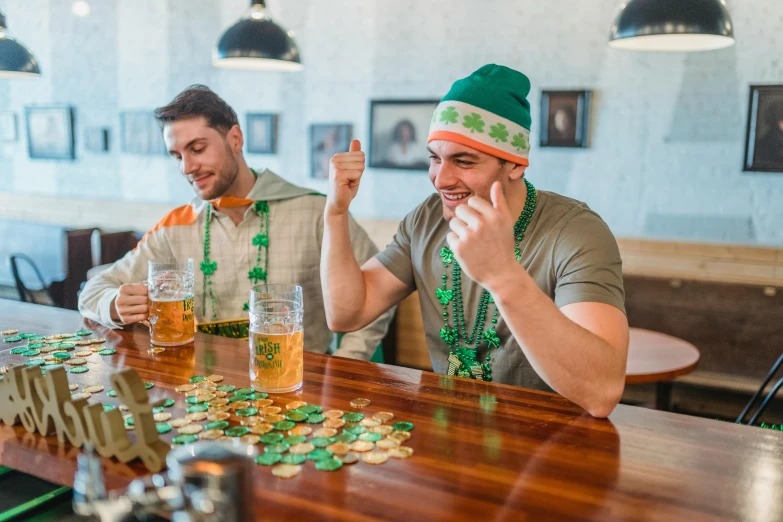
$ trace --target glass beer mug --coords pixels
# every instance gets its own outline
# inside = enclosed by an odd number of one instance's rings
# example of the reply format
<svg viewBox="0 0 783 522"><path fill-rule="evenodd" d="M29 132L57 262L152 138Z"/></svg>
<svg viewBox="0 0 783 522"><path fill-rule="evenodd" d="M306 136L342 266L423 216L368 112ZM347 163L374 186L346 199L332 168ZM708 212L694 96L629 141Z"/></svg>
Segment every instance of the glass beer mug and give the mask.
<svg viewBox="0 0 783 522"><path fill-rule="evenodd" d="M192 258L182 261L171 259L150 260L148 267L148 282L149 298L151 302L149 318L151 339L152 345L163 346L176 346L193 342L195 335L194 302L194 275Z"/></svg>
<svg viewBox="0 0 783 522"><path fill-rule="evenodd" d="M303 307L302 288L294 285L260 285L253 288L250 293L249 311L250 321L249 343L250 353L250 375L252 386L256 391L268 393L286 393L299 389L303 382Z"/></svg>

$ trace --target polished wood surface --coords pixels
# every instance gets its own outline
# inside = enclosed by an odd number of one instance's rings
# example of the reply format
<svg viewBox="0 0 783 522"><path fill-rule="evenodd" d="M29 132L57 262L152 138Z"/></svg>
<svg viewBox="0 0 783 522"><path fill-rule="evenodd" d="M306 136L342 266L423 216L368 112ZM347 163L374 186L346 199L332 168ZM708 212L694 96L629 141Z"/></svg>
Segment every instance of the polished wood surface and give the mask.
<svg viewBox="0 0 783 522"><path fill-rule="evenodd" d="M699 350L691 344L681 339L658 332L637 328L630 328L630 335L626 373L626 382L634 384L669 381L692 372L696 367L700 358Z"/></svg>
<svg viewBox="0 0 783 522"><path fill-rule="evenodd" d="M255 501L259 515L272 520L544 520L775 521L783 519L783 433L619 405L608 421L594 419L565 399L555 395L383 365L312 354L306 354L304 390L277 398L282 402L299 399L328 408L350 410L349 399L365 397L373 401L367 412L387 410L416 425L407 444L416 451L412 458L375 467L361 462L333 473L319 472L309 463L299 477L288 480L274 478L268 468L255 467ZM185 398L172 389L196 374L219 373L232 385L249 385L247 343L199 334L194 345L150 356L148 332L140 326L126 331L110 331L86 324L118 351L91 364L87 373L69 377L80 385L98 383L108 387L109 373L129 366L137 369L142 379L154 382L151 398L176 398L175 415L182 413ZM4 425L0 427L0 463L61 484L72 485L77 449L58 446L54 437L46 438ZM0 300L0 327L47 334L78 330L86 323L74 312ZM140 464L125 465L104 460L109 487L119 488L144 471ZM21 362L20 356L9 356L9 345L0 345L0 365ZM93 400L113 403L103 392Z"/></svg>

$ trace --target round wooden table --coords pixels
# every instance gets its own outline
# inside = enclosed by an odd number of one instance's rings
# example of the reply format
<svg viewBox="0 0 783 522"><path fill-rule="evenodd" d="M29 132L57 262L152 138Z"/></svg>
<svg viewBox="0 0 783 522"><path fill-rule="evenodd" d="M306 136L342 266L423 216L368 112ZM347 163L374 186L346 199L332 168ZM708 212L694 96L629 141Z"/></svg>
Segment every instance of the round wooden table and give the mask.
<svg viewBox="0 0 783 522"><path fill-rule="evenodd" d="M643 383L656 383L656 409L669 410L671 406L672 380L678 377L693 372L700 358L700 352L694 345L676 337L653 331L637 328L630 328L630 337L628 353L626 376L626 383L632 384Z"/></svg>

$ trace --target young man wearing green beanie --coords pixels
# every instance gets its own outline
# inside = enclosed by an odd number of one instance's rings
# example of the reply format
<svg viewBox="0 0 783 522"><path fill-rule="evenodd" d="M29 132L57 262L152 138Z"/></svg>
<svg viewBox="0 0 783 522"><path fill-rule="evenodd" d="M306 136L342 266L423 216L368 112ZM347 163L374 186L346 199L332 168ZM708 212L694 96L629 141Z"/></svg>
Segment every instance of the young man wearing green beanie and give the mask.
<svg viewBox="0 0 783 522"><path fill-rule="evenodd" d="M353 331L362 327L418 289L429 353L435 372L558 392L597 417L607 417L620 400L624 386L628 339L620 256L615 239L605 223L583 203L549 192L536 190L524 176L528 161L530 127L529 80L524 74L498 65L487 65L455 83L434 112L428 139L431 161L429 176L437 192L404 218L390 246L360 267L352 254L348 223L349 204L357 193L366 162L358 141L353 141L349 152L335 155L331 163L321 263L324 299L328 324L333 331Z"/></svg>

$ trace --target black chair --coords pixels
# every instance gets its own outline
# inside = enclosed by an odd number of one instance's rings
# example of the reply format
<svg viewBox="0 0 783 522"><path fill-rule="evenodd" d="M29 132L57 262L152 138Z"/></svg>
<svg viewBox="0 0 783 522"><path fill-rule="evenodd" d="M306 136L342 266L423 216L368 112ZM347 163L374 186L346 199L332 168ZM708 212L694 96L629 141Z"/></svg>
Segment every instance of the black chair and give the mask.
<svg viewBox="0 0 783 522"><path fill-rule="evenodd" d="M783 363L783 355L781 355L772 367L762 384L745 407L739 417L737 418L736 423L743 424L746 416L750 411L759 397L763 394L765 388L773 378ZM783 387L783 378L777 381L756 412L748 421L747 425L754 425L770 403L774 398L781 387Z"/></svg>
<svg viewBox="0 0 783 522"><path fill-rule="evenodd" d="M31 267L35 274L41 287L41 291L43 291L50 300L49 304L53 303L57 304L50 291L38 267L31 257L21 253L13 253L8 258L8 264L14 280L21 301L36 304L45 304L36 302L33 292L25 285L20 273L20 261L23 261Z"/></svg>

